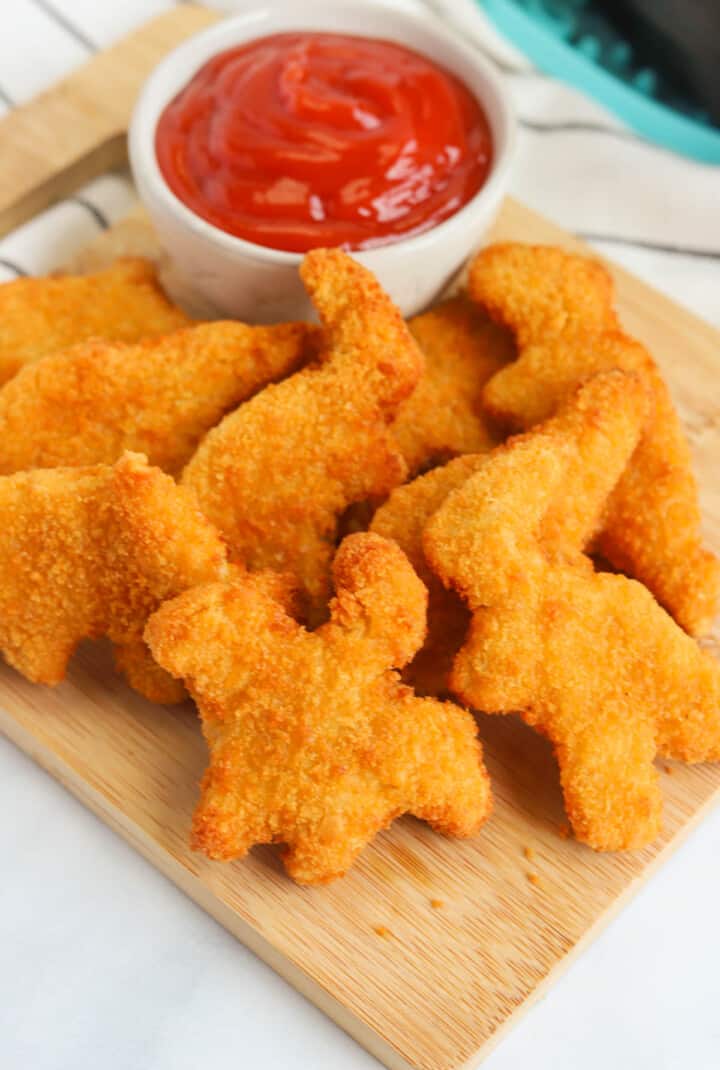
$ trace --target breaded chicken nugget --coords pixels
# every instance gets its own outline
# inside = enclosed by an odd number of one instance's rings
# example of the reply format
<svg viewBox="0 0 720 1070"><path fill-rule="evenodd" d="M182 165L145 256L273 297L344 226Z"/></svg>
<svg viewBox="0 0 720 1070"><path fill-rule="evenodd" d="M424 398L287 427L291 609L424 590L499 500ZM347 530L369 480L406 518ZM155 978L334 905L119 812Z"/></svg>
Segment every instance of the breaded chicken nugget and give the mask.
<svg viewBox="0 0 720 1070"><path fill-rule="evenodd" d="M148 686L138 688L154 699L166 684L174 701L183 693L174 680L161 678L158 667L143 666L140 644L145 621L161 602L196 584L228 577L225 546L216 531L202 515L192 494L155 468L149 468L143 456L125 453L115 465L33 471L0 478L0 648L7 661L32 681L53 685L62 680L73 652L80 639L107 636L122 648L129 648L126 661L135 668L131 680L137 688L148 675Z"/></svg>
<svg viewBox="0 0 720 1070"><path fill-rule="evenodd" d="M130 342L171 332L189 324L189 317L169 301L160 287L151 262L136 258L124 258L117 261L108 269L89 275L17 279L0 285L0 385L12 378L22 366L55 351L92 338Z"/></svg>
<svg viewBox="0 0 720 1070"><path fill-rule="evenodd" d="M270 327L252 327L227 320L191 326L160 338L132 344L90 341L47 356L24 368L0 390L0 475L28 468L112 463L127 449L145 453L151 463L172 474L179 472L191 457L201 438L226 412L268 383L294 371L309 355L311 342L319 331L300 322Z"/></svg>
<svg viewBox="0 0 720 1070"><path fill-rule="evenodd" d="M162 606L149 621L144 635L159 664L184 679L198 704L212 757L193 824L193 845L217 860L241 858L256 843L280 842L286 845L285 862L289 874L299 883L323 883L342 875L377 832L408 811L447 835L466 836L476 832L492 808L489 784L472 716L453 704L415 697L390 667L405 665L423 640L426 592L397 546L366 532L348 537L339 549L333 568L336 591L329 622L310 633L285 614L280 604L257 587L256 577L199 587Z"/></svg>
<svg viewBox="0 0 720 1070"><path fill-rule="evenodd" d="M555 248L501 243L482 250L470 268L469 291L501 323L515 332L521 357L493 377L483 391L488 413L516 429L525 429L550 416L581 382L598 372L616 367L642 374L651 386L654 404L645 431L609 505L606 525L599 538L598 549L615 567L644 582L660 602L690 634L700 634L709 629L717 608L720 591L720 562L701 547L699 503L689 450L667 388L645 347L620 331L613 307L612 279L601 265Z"/></svg>
<svg viewBox="0 0 720 1070"><path fill-rule="evenodd" d="M427 635L424 643L403 673L403 677L419 694L441 695L447 692L447 682L454 658L465 639L470 619L469 610L455 591L446 589L427 564L422 545L422 536L426 524L452 490L464 484L484 462L484 455L469 455L456 458L444 466L435 469L392 491L388 499L376 512L370 525L371 532L397 542L428 589Z"/></svg>
<svg viewBox="0 0 720 1070"><path fill-rule="evenodd" d="M424 527L451 492L462 485L486 463L491 453L460 456L394 490L372 519L370 530L397 541L428 588L428 633L425 643L403 675L422 694L444 694L447 689L447 682L454 658L465 638L470 620L469 612L456 592L445 588L426 561L422 543ZM596 435L589 418L583 434L577 429L577 450L566 466L562 496L543 518L542 538L545 545L553 544L560 553L568 544L573 550L584 549L605 522L605 509L594 515L588 504L603 500L604 460L602 454L603 440ZM556 422L551 433L556 433Z"/></svg>
<svg viewBox="0 0 720 1070"><path fill-rule="evenodd" d="M498 326L467 297L459 296L443 302L409 321L408 325L424 356L425 366L423 376L410 398L402 403L393 424L393 435L412 474L461 454L488 450L499 441L501 436L483 411L481 400L483 387L490 377L513 358L515 352L511 334Z"/></svg>
<svg viewBox="0 0 720 1070"><path fill-rule="evenodd" d="M301 269L302 278L319 314L327 336L321 364L302 370L278 385L270 386L228 416L206 436L184 472L182 482L196 492L202 509L226 538L233 554L252 568L268 568L295 573L314 608L325 604L329 588L329 568L338 518L350 503L386 493L405 478L406 467L387 427L402 400L408 396L421 376L422 358L397 310L368 270L338 250L317 250L306 254Z"/></svg>
<svg viewBox="0 0 720 1070"><path fill-rule="evenodd" d="M591 379L553 420L497 449L463 486L452 492L428 524L423 539L425 556L439 576L463 596L473 614L469 635L454 664L449 686L463 701L489 713L521 712L524 721L551 738L556 750L567 811L577 838L598 850L637 848L650 842L660 829L661 799L653 762L656 752L688 761L720 760L720 666L675 624L641 584L620 575L595 572L591 562L577 547L595 531L606 501L638 443L647 417L647 396L642 378L615 371ZM565 531L559 518L568 485L585 462L596 468L581 511L578 507Z"/></svg>

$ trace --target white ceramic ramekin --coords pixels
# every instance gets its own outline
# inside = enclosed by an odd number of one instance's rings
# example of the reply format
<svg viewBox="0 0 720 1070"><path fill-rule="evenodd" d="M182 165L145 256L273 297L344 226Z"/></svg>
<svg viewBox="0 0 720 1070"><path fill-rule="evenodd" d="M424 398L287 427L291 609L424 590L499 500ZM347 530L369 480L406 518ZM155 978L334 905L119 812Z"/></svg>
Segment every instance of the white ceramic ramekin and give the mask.
<svg viewBox="0 0 720 1070"><path fill-rule="evenodd" d="M274 322L309 316L310 309L296 270L303 255L263 247L228 234L196 215L175 196L162 177L156 158L154 142L157 122L165 107L208 59L217 53L254 38L292 30L326 31L390 39L423 53L458 75L482 103L491 127L494 150L493 166L484 187L459 212L425 233L379 248L352 254L371 269L405 315L412 315L431 301L478 243L495 215L507 185L515 122L508 96L498 76L476 51L469 48L429 16L411 14L387 0L289 0L269 0L251 11L222 21L181 44L156 67L140 94L131 123L129 138L130 157L135 183L167 252L193 284L220 312L251 322Z"/></svg>

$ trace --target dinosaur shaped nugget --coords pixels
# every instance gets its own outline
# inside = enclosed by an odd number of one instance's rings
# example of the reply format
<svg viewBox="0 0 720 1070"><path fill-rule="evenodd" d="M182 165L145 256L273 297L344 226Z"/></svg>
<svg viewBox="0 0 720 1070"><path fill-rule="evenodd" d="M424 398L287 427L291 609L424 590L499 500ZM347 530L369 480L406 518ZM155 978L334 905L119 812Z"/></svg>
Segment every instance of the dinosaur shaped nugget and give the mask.
<svg viewBox="0 0 720 1070"><path fill-rule="evenodd" d="M395 489L375 513L370 525L373 532L396 541L428 588L428 633L424 644L403 675L420 693L438 695L447 692L447 681L454 658L464 641L470 620L469 611L456 591L445 587L427 562L423 547L423 533L428 522L452 491L460 487L494 457L494 453L475 453L458 457ZM584 548L602 526L605 517L604 510L593 505L601 500L605 479L604 440L596 433L589 417L577 443L578 448L566 468L562 492L543 520L543 540L546 545L552 541L559 550L570 546L574 553ZM543 433L556 436L559 423L550 421ZM639 399L643 393L634 379L630 384L630 392ZM610 378L609 383L624 382Z"/></svg>
<svg viewBox="0 0 720 1070"><path fill-rule="evenodd" d="M233 583L215 583L196 588L163 605L148 622L144 635L156 659L165 669L183 678L198 704L212 757L193 825L193 845L217 860L241 858L255 843L280 842L286 844L285 866L299 883L323 883L343 874L376 833L407 811L448 835L467 836L478 830L492 807L489 784L472 716L455 705L416 697L390 668L405 665L422 642L425 626L426 590L397 546L377 535L362 533L345 538L332 566L336 592L329 621L313 633L305 630L249 575Z"/></svg>
<svg viewBox="0 0 720 1070"><path fill-rule="evenodd" d="M185 692L153 662L141 638L147 617L165 600L190 586L229 575L225 547L214 528L200 513L193 496L160 471L147 465L144 456L126 453L112 466L46 469L0 477L0 650L9 663L31 680L52 685L62 680L74 649L82 639L107 636L118 646L117 657L134 687L155 701L179 701Z"/></svg>
<svg viewBox="0 0 720 1070"><path fill-rule="evenodd" d="M232 554L251 569L266 568L295 573L312 609L324 610L329 592L330 570L338 519L349 504L387 493L405 478L406 466L388 427L400 403L412 392L422 373L422 357L399 313L370 272L340 250L316 249L305 255L300 273L323 323L324 339L321 361L266 389L231 413L205 437L183 473L182 482L196 492L201 508L227 539Z"/></svg>
<svg viewBox="0 0 720 1070"><path fill-rule="evenodd" d="M469 292L499 322L515 332L520 358L499 371L486 385L483 397L488 413L515 429L523 430L550 416L582 382L598 372L619 368L643 375L651 391L651 412L634 453L609 502L606 521L598 539L598 550L617 568L642 581L684 629L695 636L709 630L720 596L720 562L701 545L697 487L691 469L690 451L667 388L646 348L621 331L613 307L613 280L602 265L556 248L507 243L490 246L479 254L469 270Z"/></svg>
<svg viewBox="0 0 720 1070"><path fill-rule="evenodd" d="M114 463L125 449L146 454L150 462L175 476L191 458L201 438L230 410L269 383L295 371L308 357L318 330L300 322L255 328L232 320L196 324L166 335L133 343L92 340L52 353L27 365L0 390L0 473L9 474L23 469Z"/></svg>
<svg viewBox="0 0 720 1070"><path fill-rule="evenodd" d="M426 558L443 581L461 594L474 614L466 642L455 660L449 686L464 702L492 714L519 711L526 722L553 740L567 809L576 837L599 851L644 846L660 830L661 798L653 762L656 753L692 762L720 759L720 666L676 625L642 584L620 575L597 572L581 549L603 521L603 508L644 430L647 401L642 379L615 371L591 379L553 420L495 450L478 472L450 494L426 527L423 542Z"/></svg>

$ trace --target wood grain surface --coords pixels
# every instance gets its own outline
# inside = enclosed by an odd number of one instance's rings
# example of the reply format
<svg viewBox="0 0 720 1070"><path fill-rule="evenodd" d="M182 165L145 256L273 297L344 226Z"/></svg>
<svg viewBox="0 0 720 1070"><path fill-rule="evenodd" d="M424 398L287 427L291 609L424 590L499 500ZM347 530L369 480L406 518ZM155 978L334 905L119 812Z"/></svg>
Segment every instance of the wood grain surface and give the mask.
<svg viewBox="0 0 720 1070"><path fill-rule="evenodd" d="M286 879L274 848L255 849L246 861L226 866L190 853L185 841L206 755L193 708L165 709L149 705L115 677L106 648L87 644L78 655L66 682L53 690L34 686L6 667L0 668L0 728L213 916L317 1004L390 1068L445 1069L476 1065L507 1028L695 824L720 789L720 767L660 764L666 808L664 834L652 849L620 855L598 855L560 834L565 822L555 763L547 743L513 718L481 718L481 728L496 799L495 815L478 837L461 843L445 840L415 820L403 819L377 839L346 878L325 888L301 889ZM701 485L709 545L720 552L720 335L623 271L614 268L624 325L650 346L668 380L690 436ZM75 264L87 270L127 251L163 259L147 222L140 213L101 237ZM570 236L511 200L506 202L491 236L580 247ZM188 302L189 285L163 264L167 286Z"/></svg>

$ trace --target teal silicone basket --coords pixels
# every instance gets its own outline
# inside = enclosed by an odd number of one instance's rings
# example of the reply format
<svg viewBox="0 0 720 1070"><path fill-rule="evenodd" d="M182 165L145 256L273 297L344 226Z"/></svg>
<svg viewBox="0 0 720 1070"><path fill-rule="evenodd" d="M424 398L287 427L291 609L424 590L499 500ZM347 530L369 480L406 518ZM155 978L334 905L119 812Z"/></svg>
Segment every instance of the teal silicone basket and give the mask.
<svg viewBox="0 0 720 1070"><path fill-rule="evenodd" d="M601 5L593 5L591 0L476 0L499 29L538 67L585 92L616 114L631 128L653 142L707 163L720 163L720 129L712 125L705 115L671 92L657 72L634 64L631 45L621 37L602 16Z"/></svg>

